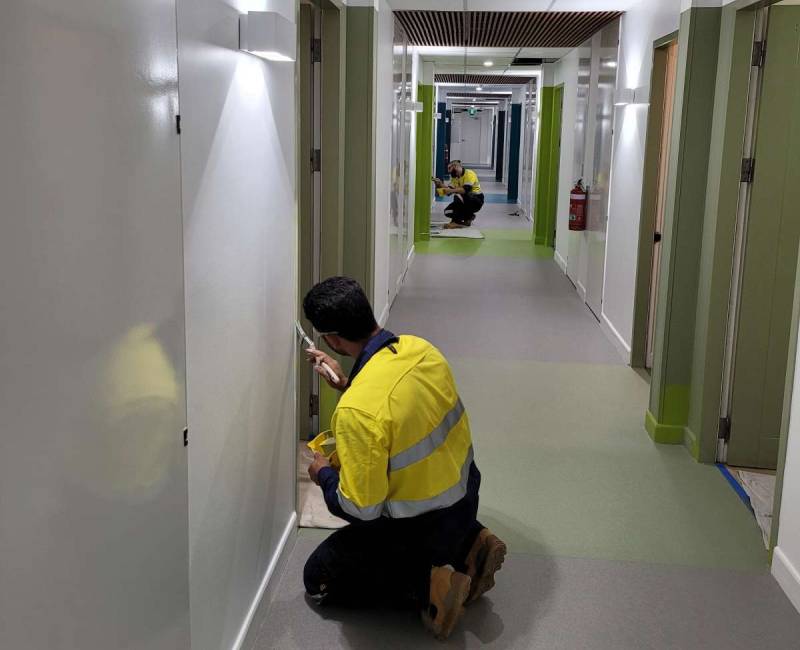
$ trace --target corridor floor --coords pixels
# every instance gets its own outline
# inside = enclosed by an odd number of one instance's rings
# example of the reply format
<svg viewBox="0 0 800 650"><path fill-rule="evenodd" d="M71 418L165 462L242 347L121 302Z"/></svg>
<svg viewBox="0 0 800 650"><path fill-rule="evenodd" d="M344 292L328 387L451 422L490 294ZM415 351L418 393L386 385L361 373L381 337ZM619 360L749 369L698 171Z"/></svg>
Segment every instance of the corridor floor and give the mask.
<svg viewBox="0 0 800 650"><path fill-rule="evenodd" d="M532 247L528 222L508 214L514 206L487 203L475 224L487 235L484 241L443 240L420 245L407 283L394 305L388 327L398 333L413 333L431 340L450 360L471 421L477 462L483 475L480 519L508 542L509 556L493 591L472 606L447 646L557 650L724 649L786 649L799 647L800 618L769 574L757 524L714 467L696 464L682 447L654 446L642 427L648 392L647 380L626 366L546 249ZM272 603L263 605L253 626L254 648L437 648L443 645L427 636L414 613L316 608L305 602L301 578L304 561L327 531L300 531Z"/></svg>

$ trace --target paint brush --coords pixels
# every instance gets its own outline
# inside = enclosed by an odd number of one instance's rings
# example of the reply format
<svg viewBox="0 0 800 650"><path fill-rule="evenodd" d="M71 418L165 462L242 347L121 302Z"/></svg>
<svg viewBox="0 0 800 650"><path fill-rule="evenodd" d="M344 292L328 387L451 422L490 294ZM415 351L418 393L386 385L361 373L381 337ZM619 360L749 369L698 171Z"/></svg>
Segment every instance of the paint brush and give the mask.
<svg viewBox="0 0 800 650"><path fill-rule="evenodd" d="M310 337L306 333L297 319L295 323L298 340L304 342L308 350L316 350L316 347ZM334 383L339 384L340 380L338 376L328 364L324 362L319 362L323 370Z"/></svg>

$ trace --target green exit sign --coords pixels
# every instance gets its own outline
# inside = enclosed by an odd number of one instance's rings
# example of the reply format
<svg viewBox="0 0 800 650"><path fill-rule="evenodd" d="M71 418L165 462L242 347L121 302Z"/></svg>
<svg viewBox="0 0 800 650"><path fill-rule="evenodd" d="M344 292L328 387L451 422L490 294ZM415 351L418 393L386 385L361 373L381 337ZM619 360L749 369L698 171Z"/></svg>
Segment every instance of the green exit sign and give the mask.
<svg viewBox="0 0 800 650"><path fill-rule="evenodd" d="M476 108L472 107L471 106L468 110L468 114L471 116L475 116L477 111L476 112Z"/></svg>

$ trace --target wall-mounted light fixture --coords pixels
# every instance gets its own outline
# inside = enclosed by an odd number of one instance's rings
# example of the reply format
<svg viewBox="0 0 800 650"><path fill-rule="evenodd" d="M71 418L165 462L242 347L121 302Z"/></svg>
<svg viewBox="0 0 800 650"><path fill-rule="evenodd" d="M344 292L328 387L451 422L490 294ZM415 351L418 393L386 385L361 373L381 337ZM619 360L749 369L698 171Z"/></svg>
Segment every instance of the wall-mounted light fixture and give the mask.
<svg viewBox="0 0 800 650"><path fill-rule="evenodd" d="M635 88L628 88L620 89L615 92L614 101L614 106L639 105L644 105L649 104L649 86L642 86Z"/></svg>
<svg viewBox="0 0 800 650"><path fill-rule="evenodd" d="M240 16L239 31L239 49L271 61L296 61L296 28L295 24L278 13L270 11L259 12L255 11Z"/></svg>

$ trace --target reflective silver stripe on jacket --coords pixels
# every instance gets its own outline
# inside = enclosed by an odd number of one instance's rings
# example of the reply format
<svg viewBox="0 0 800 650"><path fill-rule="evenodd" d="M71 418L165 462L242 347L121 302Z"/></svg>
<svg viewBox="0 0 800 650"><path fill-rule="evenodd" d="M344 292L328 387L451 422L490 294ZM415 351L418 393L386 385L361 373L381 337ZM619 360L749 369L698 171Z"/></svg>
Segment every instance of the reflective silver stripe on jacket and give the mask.
<svg viewBox="0 0 800 650"><path fill-rule="evenodd" d="M355 504L344 496L338 488L337 493L338 500L340 505L345 512L351 516L366 521L377 519L381 516L384 510L384 502L370 506L360 507Z"/></svg>
<svg viewBox="0 0 800 650"><path fill-rule="evenodd" d="M420 500L398 501L392 500L386 502L385 507L390 517L397 518L403 518L412 517L435 510L446 508L456 503L466 495L470 469L473 459L473 448L470 446L467 456L462 466L460 480L455 485L436 496L428 499Z"/></svg>
<svg viewBox="0 0 800 650"><path fill-rule="evenodd" d="M445 416L440 424L427 436L407 449L395 455L389 459L389 471L396 471L402 469L422 460L432 454L439 447L444 444L450 432L459 422L464 412L464 406L459 398L454 406Z"/></svg>

